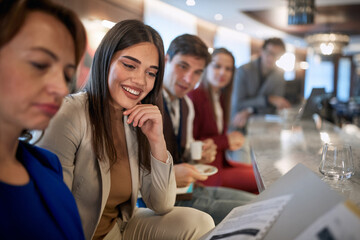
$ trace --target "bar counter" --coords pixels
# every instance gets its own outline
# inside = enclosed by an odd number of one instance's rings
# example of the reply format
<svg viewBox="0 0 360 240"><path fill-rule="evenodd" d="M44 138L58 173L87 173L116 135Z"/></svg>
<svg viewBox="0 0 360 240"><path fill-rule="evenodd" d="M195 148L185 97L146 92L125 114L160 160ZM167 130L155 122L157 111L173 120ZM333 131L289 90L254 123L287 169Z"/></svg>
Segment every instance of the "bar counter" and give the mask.
<svg viewBox="0 0 360 240"><path fill-rule="evenodd" d="M322 120L318 117L316 120L310 119L306 120L286 121L275 115L268 115L264 116L256 116L249 119L247 130L247 136L249 141L250 147L251 160L254 164L255 173L259 191L261 192L286 173L298 163L301 163L317 174L321 179L323 176L319 171L319 165L321 160L322 146L325 142L338 143L346 143L352 146L353 157L355 168L355 173L346 183L346 187L337 191L344 195L360 207L360 173L359 169L360 161L360 138L351 134L347 134L345 131L329 122Z"/></svg>

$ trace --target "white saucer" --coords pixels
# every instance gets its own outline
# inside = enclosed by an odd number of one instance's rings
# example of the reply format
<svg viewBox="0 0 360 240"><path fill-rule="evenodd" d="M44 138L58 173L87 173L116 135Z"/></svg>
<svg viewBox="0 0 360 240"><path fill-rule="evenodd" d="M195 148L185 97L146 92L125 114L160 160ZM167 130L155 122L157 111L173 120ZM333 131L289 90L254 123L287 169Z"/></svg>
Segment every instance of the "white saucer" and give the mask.
<svg viewBox="0 0 360 240"><path fill-rule="evenodd" d="M202 164L196 164L194 165L197 170L203 175L209 176L213 175L218 172L218 169L215 167L210 165Z"/></svg>

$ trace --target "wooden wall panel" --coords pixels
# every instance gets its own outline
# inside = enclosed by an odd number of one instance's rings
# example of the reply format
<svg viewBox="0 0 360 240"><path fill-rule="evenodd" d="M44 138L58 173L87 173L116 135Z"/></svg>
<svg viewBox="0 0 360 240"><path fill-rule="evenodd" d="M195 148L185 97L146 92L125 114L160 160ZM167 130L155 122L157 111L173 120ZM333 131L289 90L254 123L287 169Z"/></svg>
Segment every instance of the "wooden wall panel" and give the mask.
<svg viewBox="0 0 360 240"><path fill-rule="evenodd" d="M204 41L207 46L213 48L215 35L216 33L217 26L214 24L198 19L197 24L197 35Z"/></svg>
<svg viewBox="0 0 360 240"><path fill-rule="evenodd" d="M116 22L127 19L134 19L143 20L144 4L143 0L128 0L130 1L118 0L64 0L53 0L68 7L69 7L79 14L80 18L98 19L102 20L105 19L111 21Z"/></svg>

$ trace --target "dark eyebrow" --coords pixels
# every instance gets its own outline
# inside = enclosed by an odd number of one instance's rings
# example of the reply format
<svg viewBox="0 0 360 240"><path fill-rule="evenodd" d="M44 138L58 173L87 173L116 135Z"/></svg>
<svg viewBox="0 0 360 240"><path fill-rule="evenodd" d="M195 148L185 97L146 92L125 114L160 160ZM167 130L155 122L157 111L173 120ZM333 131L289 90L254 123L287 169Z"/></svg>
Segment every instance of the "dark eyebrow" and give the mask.
<svg viewBox="0 0 360 240"><path fill-rule="evenodd" d="M139 64L141 64L141 61L133 57L129 56L123 56L121 57L127 58ZM159 69L158 66L151 65L150 68L153 68L157 70Z"/></svg>
<svg viewBox="0 0 360 240"><path fill-rule="evenodd" d="M33 47L35 48L31 48L31 50L44 52L44 53L48 55L52 58L57 61L59 60L57 56L52 52L45 48L41 47Z"/></svg>
<svg viewBox="0 0 360 240"><path fill-rule="evenodd" d="M150 68L153 68L157 70L160 69L156 66L151 65Z"/></svg>
<svg viewBox="0 0 360 240"><path fill-rule="evenodd" d="M187 66L190 66L190 64L189 64L185 61L180 61L179 64L183 64Z"/></svg>
<svg viewBox="0 0 360 240"><path fill-rule="evenodd" d="M53 60L58 61L59 61L59 58L54 53L47 49L42 47L33 47L35 48L31 48L31 50L36 51L40 51L50 56ZM67 67L70 67L76 69L76 66L73 64L68 64Z"/></svg>

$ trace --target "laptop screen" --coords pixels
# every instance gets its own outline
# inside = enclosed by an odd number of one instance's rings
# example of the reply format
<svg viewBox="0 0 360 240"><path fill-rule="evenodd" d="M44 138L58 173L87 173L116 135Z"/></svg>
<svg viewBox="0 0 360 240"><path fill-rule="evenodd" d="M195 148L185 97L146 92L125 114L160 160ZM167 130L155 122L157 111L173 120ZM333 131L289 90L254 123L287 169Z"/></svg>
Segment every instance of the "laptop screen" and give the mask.
<svg viewBox="0 0 360 240"><path fill-rule="evenodd" d="M322 97L325 93L326 95L325 88L313 88L311 93L308 99L307 99L303 108L302 118L311 118L313 114L319 112L319 110L318 106L322 99Z"/></svg>

